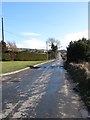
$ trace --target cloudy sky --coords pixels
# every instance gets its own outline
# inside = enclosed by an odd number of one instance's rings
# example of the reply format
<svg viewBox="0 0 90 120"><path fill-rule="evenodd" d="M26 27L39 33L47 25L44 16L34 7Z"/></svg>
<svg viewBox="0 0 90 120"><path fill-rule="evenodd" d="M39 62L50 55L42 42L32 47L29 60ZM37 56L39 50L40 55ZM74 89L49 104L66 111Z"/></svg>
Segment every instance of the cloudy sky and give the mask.
<svg viewBox="0 0 90 120"><path fill-rule="evenodd" d="M38 49L46 49L46 41L50 38L54 38L60 41L62 48L62 49L66 48L71 40L77 40L83 37L88 38L88 2L3 2L2 5L2 14L4 18L4 25L5 37L5 41L14 41L18 47Z"/></svg>

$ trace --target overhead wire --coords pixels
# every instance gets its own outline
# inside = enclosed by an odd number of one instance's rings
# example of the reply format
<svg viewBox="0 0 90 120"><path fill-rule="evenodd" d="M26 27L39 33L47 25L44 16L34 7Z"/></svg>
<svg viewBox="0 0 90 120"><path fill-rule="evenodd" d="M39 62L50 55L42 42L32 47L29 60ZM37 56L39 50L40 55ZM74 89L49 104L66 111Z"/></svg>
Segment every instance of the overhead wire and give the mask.
<svg viewBox="0 0 90 120"><path fill-rule="evenodd" d="M26 39L30 39L30 38L20 35L16 33L11 32L6 30L3 31L6 32L15 36L18 37ZM0 29L1 31L1 27Z"/></svg>
<svg viewBox="0 0 90 120"><path fill-rule="evenodd" d="M15 36L18 37L26 39L31 39L28 37L26 37L22 35L9 31L5 29L4 28L4 32L6 32ZM1 19L2 17L4 16L0 14ZM0 29L1 30L2 30L1 26ZM5 19L7 19L6 17Z"/></svg>

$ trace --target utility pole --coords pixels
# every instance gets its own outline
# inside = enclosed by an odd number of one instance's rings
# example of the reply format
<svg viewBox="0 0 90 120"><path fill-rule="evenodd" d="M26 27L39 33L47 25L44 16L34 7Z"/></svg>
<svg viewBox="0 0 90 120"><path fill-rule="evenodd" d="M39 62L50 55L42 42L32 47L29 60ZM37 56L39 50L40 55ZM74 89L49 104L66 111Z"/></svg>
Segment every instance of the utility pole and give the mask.
<svg viewBox="0 0 90 120"><path fill-rule="evenodd" d="M47 58L48 60L48 41L46 41L46 46Z"/></svg>
<svg viewBox="0 0 90 120"><path fill-rule="evenodd" d="M2 40L4 43L4 31L3 20L3 16L2 18Z"/></svg>
<svg viewBox="0 0 90 120"><path fill-rule="evenodd" d="M1 44L2 54L4 51L5 53L7 49L6 44L4 41L4 28L3 21L3 17L1 18L2 20L2 37Z"/></svg>

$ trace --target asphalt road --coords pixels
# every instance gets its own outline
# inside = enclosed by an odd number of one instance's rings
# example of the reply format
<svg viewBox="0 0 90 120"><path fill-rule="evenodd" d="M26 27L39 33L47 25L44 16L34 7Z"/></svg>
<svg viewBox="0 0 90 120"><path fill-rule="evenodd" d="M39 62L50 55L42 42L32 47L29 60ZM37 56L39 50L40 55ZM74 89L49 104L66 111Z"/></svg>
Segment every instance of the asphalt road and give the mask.
<svg viewBox="0 0 90 120"><path fill-rule="evenodd" d="M74 92L73 89L74 84L70 78L69 78L68 74L64 69L62 65L62 59L59 54L59 56L58 59L56 61L48 63L45 64L37 67L33 67L27 70L11 75L5 76L3 77L2 88L2 114L0 114L4 118L8 117L9 118L84 118L82 117L86 118L88 113L87 114L86 108L84 105L84 104L78 94L79 93Z"/></svg>

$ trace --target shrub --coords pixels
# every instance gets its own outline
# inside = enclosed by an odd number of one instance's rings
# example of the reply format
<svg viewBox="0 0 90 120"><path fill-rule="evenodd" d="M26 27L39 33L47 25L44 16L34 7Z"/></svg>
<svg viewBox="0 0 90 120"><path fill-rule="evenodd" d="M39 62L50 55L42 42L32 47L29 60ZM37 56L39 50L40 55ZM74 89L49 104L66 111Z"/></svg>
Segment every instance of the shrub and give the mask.
<svg viewBox="0 0 90 120"><path fill-rule="evenodd" d="M88 61L89 63L90 59L90 40L85 39L87 38L83 38L77 41L75 41L71 42L73 41L70 42L68 47L67 48L67 61L70 62L81 63L79 62Z"/></svg>
<svg viewBox="0 0 90 120"><path fill-rule="evenodd" d="M90 77L88 77L90 74L90 73L86 67L84 65L80 64L76 64L70 63L68 66L68 71L71 75L74 80L74 81L79 83L80 88L87 88L88 84L88 78Z"/></svg>
<svg viewBox="0 0 90 120"><path fill-rule="evenodd" d="M68 63L67 65L67 61L65 66L67 70L70 74L72 78L75 82L80 83L78 84L80 89L80 94L82 97L82 98L87 106L88 110L90 110L90 63L78 64L72 63Z"/></svg>

